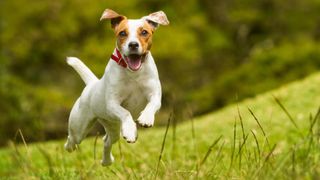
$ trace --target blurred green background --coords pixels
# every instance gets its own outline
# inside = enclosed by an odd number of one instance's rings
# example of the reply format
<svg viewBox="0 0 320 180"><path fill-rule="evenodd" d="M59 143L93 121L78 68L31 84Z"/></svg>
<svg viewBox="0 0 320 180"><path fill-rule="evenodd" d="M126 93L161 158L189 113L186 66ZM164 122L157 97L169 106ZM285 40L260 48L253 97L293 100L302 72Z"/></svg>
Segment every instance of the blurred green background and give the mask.
<svg viewBox="0 0 320 180"><path fill-rule="evenodd" d="M73 69L66 65L65 60L66 56L76 56L85 62L95 74L101 77L115 45L115 38L108 22L100 22L99 18L105 8L110 8L130 18L138 18L159 10L165 11L171 23L170 26L159 28L154 36L152 52L157 64L163 88L163 106L157 117L157 126L165 123L170 112L174 111L179 122L191 116L200 115L224 106L229 103L249 97L305 76L319 70L320 66L320 0L314 0L223 0L184 0L154 0L110 1L94 0L90 1L80 0L61 0L57 1L41 0L1 0L0 5L0 108L0 145L5 145L9 139L13 139L17 130L21 129L27 141L37 141L67 137L67 121L70 109L84 87L84 83Z"/></svg>

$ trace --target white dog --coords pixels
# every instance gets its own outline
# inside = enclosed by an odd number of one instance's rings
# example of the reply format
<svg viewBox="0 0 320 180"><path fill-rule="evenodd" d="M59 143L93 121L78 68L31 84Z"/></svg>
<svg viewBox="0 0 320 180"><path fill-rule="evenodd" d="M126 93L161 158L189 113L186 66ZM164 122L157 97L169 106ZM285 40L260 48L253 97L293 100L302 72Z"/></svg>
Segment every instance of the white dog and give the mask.
<svg viewBox="0 0 320 180"><path fill-rule="evenodd" d="M111 153L112 144L118 141L120 135L120 131L125 140L130 143L134 143L137 139L137 129L135 119L143 127L153 127L155 114L161 106L161 87L156 66L150 51L153 33L159 25L169 25L165 12L159 11L135 20L131 20L107 8L103 13L100 20L111 19L111 25L117 37L116 47L106 67L103 77L99 79L91 72L89 68L78 59L74 57L68 57L67 61L79 74L84 81L86 85L81 95L75 103L71 111L69 119L68 138L64 148L71 153L87 134L89 130L96 120L104 126L106 133L104 137L104 149L102 165L110 165L114 159Z"/></svg>

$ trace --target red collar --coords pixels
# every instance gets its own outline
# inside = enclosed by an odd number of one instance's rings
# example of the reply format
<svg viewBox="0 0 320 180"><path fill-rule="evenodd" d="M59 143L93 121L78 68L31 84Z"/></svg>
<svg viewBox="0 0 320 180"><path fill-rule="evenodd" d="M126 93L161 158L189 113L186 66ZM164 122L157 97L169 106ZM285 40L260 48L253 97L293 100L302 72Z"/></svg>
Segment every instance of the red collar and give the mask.
<svg viewBox="0 0 320 180"><path fill-rule="evenodd" d="M123 58L120 52L116 47L115 49L112 55L111 54L111 59L113 59L116 63L124 68L128 67L127 66L127 64Z"/></svg>

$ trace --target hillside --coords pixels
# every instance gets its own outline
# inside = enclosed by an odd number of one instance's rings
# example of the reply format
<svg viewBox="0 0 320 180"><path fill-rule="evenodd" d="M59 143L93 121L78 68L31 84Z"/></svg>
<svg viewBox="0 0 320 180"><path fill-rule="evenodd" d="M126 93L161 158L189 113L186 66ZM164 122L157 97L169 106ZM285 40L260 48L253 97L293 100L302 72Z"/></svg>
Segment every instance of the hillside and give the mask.
<svg viewBox="0 0 320 180"><path fill-rule="evenodd" d="M320 164L318 163L320 156L319 147L320 118L316 115L320 106L320 72L302 80L295 82L269 92L226 107L216 112L185 122L174 128L170 126L157 176L167 179L196 177L211 178L231 178L244 179L257 177L266 178L286 178L290 177L311 178L320 177ZM32 179L36 177L45 178L65 179L76 178L93 179L114 178L149 179L154 178L165 130L165 128L152 128L144 131L140 130L138 142L134 144L128 144L122 140L114 146L113 150L116 161L111 167L102 167L99 163L102 151L102 140L99 136L96 146L96 161L94 157L94 146L95 138L89 138L84 141L77 152L70 154L63 149L64 140L41 143L15 146L12 141L9 147L0 150L0 177L7 177ZM253 115L249 112L248 108L252 111Z"/></svg>

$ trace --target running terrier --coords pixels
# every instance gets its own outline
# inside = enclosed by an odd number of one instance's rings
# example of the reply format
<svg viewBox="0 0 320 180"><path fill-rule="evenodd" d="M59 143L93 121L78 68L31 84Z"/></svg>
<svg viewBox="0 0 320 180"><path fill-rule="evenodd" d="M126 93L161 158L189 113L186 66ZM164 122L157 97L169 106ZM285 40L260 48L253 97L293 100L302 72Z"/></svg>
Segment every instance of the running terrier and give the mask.
<svg viewBox="0 0 320 180"><path fill-rule="evenodd" d="M99 80L86 65L81 62L78 58L72 57L67 57L67 63L74 68L84 81L86 85L81 95L74 104L69 117L68 138L65 144L65 149L70 152L74 151L76 147L86 136L93 124L97 121L104 126L106 133L104 137L104 150L101 164L105 166L111 165L114 160L111 151L112 144L118 141L121 134L128 143L134 143L137 139L137 129L135 121L143 127L152 127L154 123L154 117L156 112L160 109L161 103L161 86L156 66L150 51L152 43L152 35L159 25L168 25L169 21L163 11L152 13L139 19L130 19L110 9L106 9L99 20L109 20L117 38L116 47L105 69L105 73Z"/></svg>

